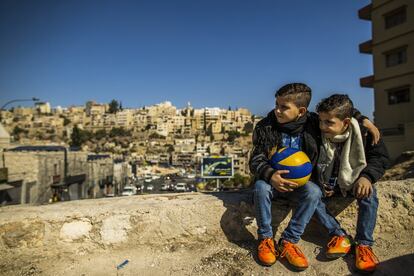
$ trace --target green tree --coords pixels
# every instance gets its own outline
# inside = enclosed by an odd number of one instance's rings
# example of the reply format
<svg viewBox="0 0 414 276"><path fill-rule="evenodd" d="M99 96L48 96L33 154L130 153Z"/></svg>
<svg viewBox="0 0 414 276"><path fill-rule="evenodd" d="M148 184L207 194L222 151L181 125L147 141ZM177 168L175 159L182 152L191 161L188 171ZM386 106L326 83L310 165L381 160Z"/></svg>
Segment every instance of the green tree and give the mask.
<svg viewBox="0 0 414 276"><path fill-rule="evenodd" d="M75 125L73 128L71 136L71 140L70 144L71 146L80 147L82 144L83 143L81 135L81 130Z"/></svg>
<svg viewBox="0 0 414 276"><path fill-rule="evenodd" d="M63 125L66 126L71 123L71 119L70 121L68 118L64 117L64 120Z"/></svg>
<svg viewBox="0 0 414 276"><path fill-rule="evenodd" d="M236 138L238 138L242 135L237 131L230 131L229 133L228 131L228 136L227 141L230 142L234 142Z"/></svg>
<svg viewBox="0 0 414 276"><path fill-rule="evenodd" d="M153 133L149 135L149 138L152 139L161 139L166 138L164 136L160 135L157 133Z"/></svg>
<svg viewBox="0 0 414 276"><path fill-rule="evenodd" d="M246 133L252 133L253 131L253 123L251 122L247 122L244 126L243 131Z"/></svg>
<svg viewBox="0 0 414 276"><path fill-rule="evenodd" d="M237 173L235 173L234 176L234 183L237 185L242 184L244 182L244 178L241 174Z"/></svg>
<svg viewBox="0 0 414 276"><path fill-rule="evenodd" d="M114 98L109 104L109 108L108 112L112 114L114 114L118 112L119 110L119 105L118 100L117 102Z"/></svg>
<svg viewBox="0 0 414 276"><path fill-rule="evenodd" d="M71 140L70 145L75 147L79 147L83 145L84 143L92 138L92 134L91 132L80 129L75 125L73 128L73 130L71 136Z"/></svg>
<svg viewBox="0 0 414 276"><path fill-rule="evenodd" d="M113 128L112 128L109 134L110 137L123 137L130 136L131 134L131 132L127 130L122 127L117 128L115 127Z"/></svg>
<svg viewBox="0 0 414 276"><path fill-rule="evenodd" d="M96 131L94 135L97 140L99 140L106 137L107 135L106 131L104 130L106 129L100 129Z"/></svg>
<svg viewBox="0 0 414 276"><path fill-rule="evenodd" d="M15 139L19 140L21 135L22 134L27 134L28 132L28 130L18 127L20 126L15 126L12 132L12 134L15 138Z"/></svg>
<svg viewBox="0 0 414 276"><path fill-rule="evenodd" d="M170 153L174 152L174 146L170 144L168 144L164 146L167 147L167 152Z"/></svg>
<svg viewBox="0 0 414 276"><path fill-rule="evenodd" d="M226 180L225 180L223 184L224 187L230 188L234 187L235 183L234 179L230 178Z"/></svg>

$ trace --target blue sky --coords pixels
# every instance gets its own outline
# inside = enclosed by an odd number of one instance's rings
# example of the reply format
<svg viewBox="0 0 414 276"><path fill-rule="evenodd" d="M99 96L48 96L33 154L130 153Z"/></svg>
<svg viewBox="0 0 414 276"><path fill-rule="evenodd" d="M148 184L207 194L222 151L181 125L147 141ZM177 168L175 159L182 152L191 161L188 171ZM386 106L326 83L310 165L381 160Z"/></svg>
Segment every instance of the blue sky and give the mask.
<svg viewBox="0 0 414 276"><path fill-rule="evenodd" d="M288 1L195 1L127 1L77 0L29 1L1 0L0 8L0 104L12 99L35 96L56 106L80 105L89 100L108 102L112 99L121 100L124 107L139 107L168 100L178 107L184 107L189 100L194 107L246 107L256 114L264 114L274 107L274 91L283 84L294 81L307 83L314 91L310 110L322 98L333 92L341 92L349 94L358 108L365 114L372 118L373 106L373 90L359 87L359 78L372 74L372 56L358 53L358 44L371 38L371 23L357 18L358 9L366 5L369 1L292 0Z"/></svg>

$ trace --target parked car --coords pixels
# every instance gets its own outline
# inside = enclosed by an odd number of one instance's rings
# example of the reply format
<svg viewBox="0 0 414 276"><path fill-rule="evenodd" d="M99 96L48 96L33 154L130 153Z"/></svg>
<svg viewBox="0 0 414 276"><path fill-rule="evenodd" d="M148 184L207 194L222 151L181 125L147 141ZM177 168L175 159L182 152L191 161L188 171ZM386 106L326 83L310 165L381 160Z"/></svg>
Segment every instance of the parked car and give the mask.
<svg viewBox="0 0 414 276"><path fill-rule="evenodd" d="M183 192L187 191L187 187L186 183L177 183L175 186L175 191L178 192Z"/></svg>
<svg viewBox="0 0 414 276"><path fill-rule="evenodd" d="M153 191L154 187L154 186L150 184L151 185L147 185L146 190L149 191Z"/></svg>
<svg viewBox="0 0 414 276"><path fill-rule="evenodd" d="M165 183L164 182L161 186L160 190L163 191L167 191L169 189L169 185Z"/></svg>
<svg viewBox="0 0 414 276"><path fill-rule="evenodd" d="M122 196L128 196L135 195L137 192L137 188L133 186L125 186L122 192Z"/></svg>

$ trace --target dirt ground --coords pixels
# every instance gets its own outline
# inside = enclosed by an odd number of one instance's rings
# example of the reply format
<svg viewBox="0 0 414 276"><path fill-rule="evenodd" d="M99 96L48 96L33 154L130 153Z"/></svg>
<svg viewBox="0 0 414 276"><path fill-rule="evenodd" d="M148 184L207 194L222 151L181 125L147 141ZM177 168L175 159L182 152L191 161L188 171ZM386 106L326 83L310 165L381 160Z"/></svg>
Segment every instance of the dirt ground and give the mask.
<svg viewBox="0 0 414 276"><path fill-rule="evenodd" d="M18 256L18 260L3 259L1 267L1 275L121 275L294 275L298 274L287 267L285 260L279 261L270 268L260 266L256 261L255 242L238 245L229 242L219 243L188 245L184 244L157 248L146 247L107 249L90 252L86 249L80 249L77 254L48 251L49 250L28 252ZM378 269L373 275L414 275L414 244L412 239L400 240L385 240L379 237L375 250L382 262ZM323 255L323 247L306 241L300 242L310 262L310 266L306 271L298 273L304 275L359 275L354 271L353 264L354 256L350 255L343 258L327 262ZM123 268L117 269L117 266L126 260L130 261Z"/></svg>
<svg viewBox="0 0 414 276"><path fill-rule="evenodd" d="M396 160L390 169L388 169L382 179L383 180L401 180L410 178L414 178L414 151L409 151L402 153Z"/></svg>

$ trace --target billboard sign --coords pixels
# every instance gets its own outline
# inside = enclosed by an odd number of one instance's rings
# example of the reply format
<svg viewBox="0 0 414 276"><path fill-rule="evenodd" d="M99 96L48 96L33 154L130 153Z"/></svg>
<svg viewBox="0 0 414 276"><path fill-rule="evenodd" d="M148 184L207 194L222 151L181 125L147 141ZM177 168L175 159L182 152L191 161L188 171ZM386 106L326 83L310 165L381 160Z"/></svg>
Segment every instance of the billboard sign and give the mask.
<svg viewBox="0 0 414 276"><path fill-rule="evenodd" d="M231 157L223 156L210 156L208 157L204 157L202 158L201 169L201 177L204 178L229 178L233 177L234 171L233 164L233 160Z"/></svg>

